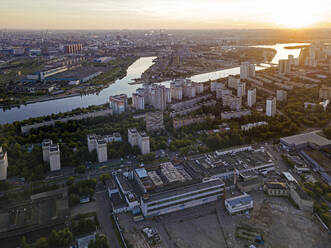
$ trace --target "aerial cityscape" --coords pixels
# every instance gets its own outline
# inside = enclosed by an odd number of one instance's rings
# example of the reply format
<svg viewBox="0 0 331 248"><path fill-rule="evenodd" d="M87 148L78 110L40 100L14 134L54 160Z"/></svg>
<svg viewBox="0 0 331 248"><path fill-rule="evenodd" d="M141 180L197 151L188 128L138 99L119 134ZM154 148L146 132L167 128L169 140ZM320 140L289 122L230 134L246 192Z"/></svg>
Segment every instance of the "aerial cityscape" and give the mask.
<svg viewBox="0 0 331 248"><path fill-rule="evenodd" d="M226 0L103 0L93 1L53 0L47 1L25 0L3 0L0 7L0 248L278 248L331 248L331 6L329 0L262 1Z"/></svg>

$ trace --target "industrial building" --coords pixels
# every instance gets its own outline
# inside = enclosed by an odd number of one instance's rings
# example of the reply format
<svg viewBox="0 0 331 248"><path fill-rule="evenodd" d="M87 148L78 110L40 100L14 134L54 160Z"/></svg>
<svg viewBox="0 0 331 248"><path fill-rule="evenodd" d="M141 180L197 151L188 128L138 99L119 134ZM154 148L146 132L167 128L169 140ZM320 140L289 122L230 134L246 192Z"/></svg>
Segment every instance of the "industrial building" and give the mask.
<svg viewBox="0 0 331 248"><path fill-rule="evenodd" d="M142 212L145 217L150 217L157 216L169 213L204 204L215 201L220 198L223 194L224 190L224 182L218 179L214 179L190 185L159 193L153 194L141 199L140 205Z"/></svg>
<svg viewBox="0 0 331 248"><path fill-rule="evenodd" d="M285 183L277 182L266 182L264 186L264 191L270 196L288 196L288 189Z"/></svg>
<svg viewBox="0 0 331 248"><path fill-rule="evenodd" d="M305 148L310 147L317 149L328 148L326 147L331 147L331 140L328 139L320 135L315 131L315 132L306 133L285 137L284 137L280 139L280 143L289 149L293 149L300 150Z"/></svg>
<svg viewBox="0 0 331 248"><path fill-rule="evenodd" d="M251 196L247 194L243 194L243 195L233 197L225 200L225 206L227 211L232 215L238 213L247 211L253 208L253 200Z"/></svg>
<svg viewBox="0 0 331 248"><path fill-rule="evenodd" d="M0 182L1 180L5 180L7 179L7 175L8 161L7 152L4 151L1 145L0 148Z"/></svg>

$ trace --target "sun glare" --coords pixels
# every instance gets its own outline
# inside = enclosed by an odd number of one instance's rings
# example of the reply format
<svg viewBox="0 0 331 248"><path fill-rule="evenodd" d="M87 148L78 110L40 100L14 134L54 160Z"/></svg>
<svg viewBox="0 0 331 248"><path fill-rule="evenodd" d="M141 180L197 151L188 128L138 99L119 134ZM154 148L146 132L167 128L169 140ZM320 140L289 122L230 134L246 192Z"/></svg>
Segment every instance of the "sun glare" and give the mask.
<svg viewBox="0 0 331 248"><path fill-rule="evenodd" d="M274 19L273 17L275 24L276 24L282 27L289 28L303 28L311 26L317 23L318 21L316 16L310 5L302 4L300 4L300 1L294 0L293 0L287 4L285 9L283 4L282 4L278 10L276 6L276 9L274 11Z"/></svg>

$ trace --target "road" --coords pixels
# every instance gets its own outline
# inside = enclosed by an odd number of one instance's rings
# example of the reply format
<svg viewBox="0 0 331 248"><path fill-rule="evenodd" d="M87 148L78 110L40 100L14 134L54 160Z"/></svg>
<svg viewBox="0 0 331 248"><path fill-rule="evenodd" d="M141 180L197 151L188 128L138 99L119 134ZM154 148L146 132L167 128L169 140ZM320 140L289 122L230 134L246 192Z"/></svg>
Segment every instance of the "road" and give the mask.
<svg viewBox="0 0 331 248"><path fill-rule="evenodd" d="M109 244L110 247L115 248L121 248L121 247L117 239L117 237L111 221L110 218L110 207L108 199L108 196L105 190L103 191L97 191L95 194L96 204L97 208L96 210L98 219L101 226L103 232L106 236L108 240Z"/></svg>

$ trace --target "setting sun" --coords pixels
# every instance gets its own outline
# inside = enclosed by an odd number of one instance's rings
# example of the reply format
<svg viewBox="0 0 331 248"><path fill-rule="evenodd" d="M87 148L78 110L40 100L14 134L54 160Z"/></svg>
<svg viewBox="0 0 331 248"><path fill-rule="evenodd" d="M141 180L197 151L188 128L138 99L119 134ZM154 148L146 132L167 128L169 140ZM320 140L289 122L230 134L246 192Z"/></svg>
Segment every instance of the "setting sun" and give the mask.
<svg viewBox="0 0 331 248"><path fill-rule="evenodd" d="M305 28L313 25L319 22L319 16L320 15L316 14L315 7L306 1L296 0L289 1L281 1L278 6L275 6L273 17L273 20L277 26L278 25L284 28Z"/></svg>

